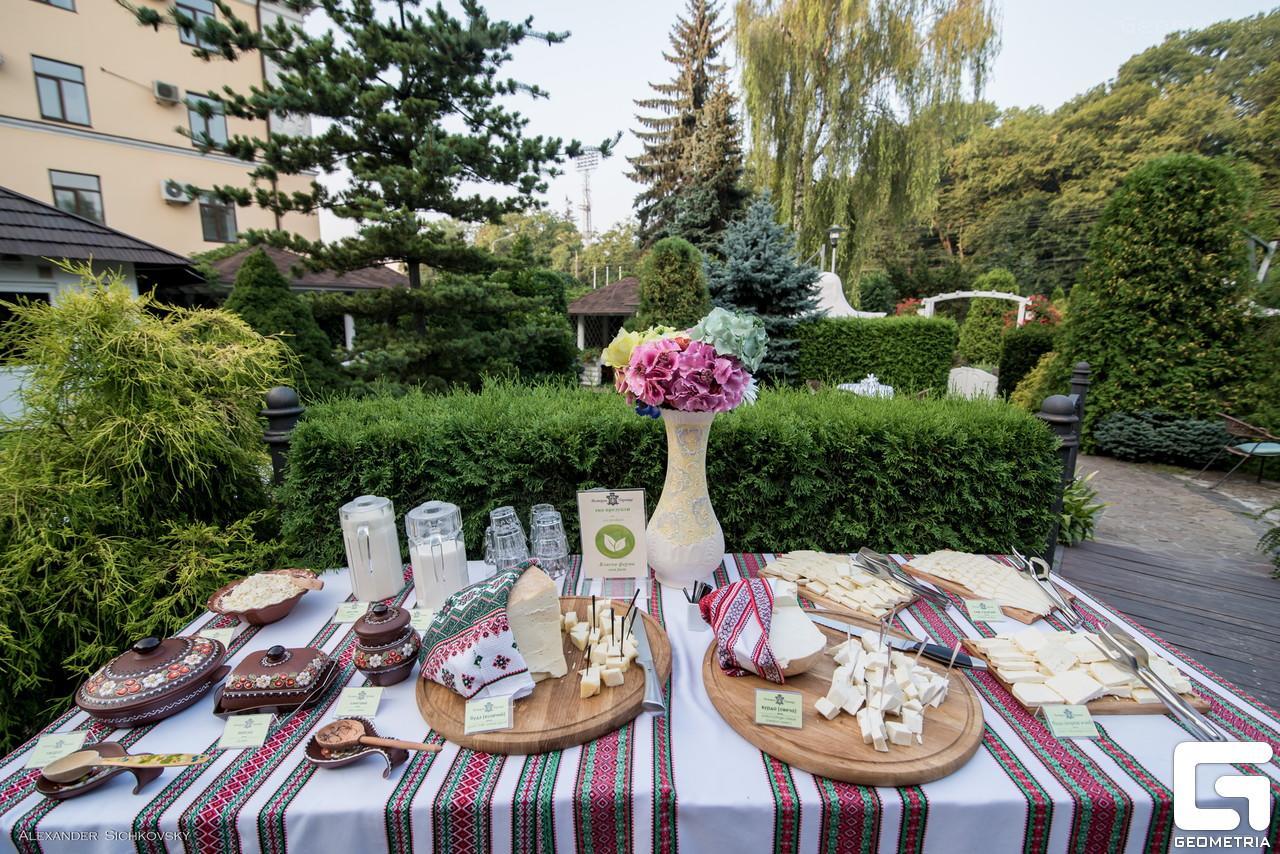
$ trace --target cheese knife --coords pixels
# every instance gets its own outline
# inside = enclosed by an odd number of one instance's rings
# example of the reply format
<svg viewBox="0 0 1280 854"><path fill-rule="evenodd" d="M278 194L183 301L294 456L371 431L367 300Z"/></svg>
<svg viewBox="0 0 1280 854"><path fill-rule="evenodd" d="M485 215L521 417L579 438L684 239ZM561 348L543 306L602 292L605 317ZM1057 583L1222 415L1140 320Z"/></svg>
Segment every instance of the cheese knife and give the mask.
<svg viewBox="0 0 1280 854"><path fill-rule="evenodd" d="M889 648L902 652L915 653L919 651L922 656L944 664L951 663L954 649L943 645L910 639L903 639L886 635L884 639ZM859 637L869 633L878 635L880 630L863 627L840 619L822 615L806 609L806 614L814 623ZM984 661L972 657L960 651L955 657L954 666L978 670L988 670Z"/></svg>
<svg viewBox="0 0 1280 854"><path fill-rule="evenodd" d="M641 709L646 711L665 712L666 710L658 677L654 668L652 653L648 637L644 618L638 612L633 620L632 629L637 647L636 661L643 669L645 681L645 691Z"/></svg>

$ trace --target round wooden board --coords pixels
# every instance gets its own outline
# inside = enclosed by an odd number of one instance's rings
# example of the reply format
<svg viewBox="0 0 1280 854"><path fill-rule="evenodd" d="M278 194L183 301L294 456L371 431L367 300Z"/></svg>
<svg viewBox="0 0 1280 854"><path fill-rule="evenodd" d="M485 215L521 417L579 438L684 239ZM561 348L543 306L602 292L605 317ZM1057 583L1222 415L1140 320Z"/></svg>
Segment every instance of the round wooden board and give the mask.
<svg viewBox="0 0 1280 854"><path fill-rule="evenodd" d="M787 679L782 687L755 676L729 677L717 665L714 643L709 646L703 664L704 684L713 704L725 721L751 744L790 765L830 779L865 785L896 786L924 783L947 776L965 764L979 748L984 730L981 704L967 679L953 669L947 700L937 709L926 707L923 744L891 745L889 752L877 752L872 745L863 743L856 717L843 712L828 721L814 707L815 699L826 695L836 664L831 655L823 655L810 671ZM803 729L756 725L754 721L755 689L800 691L803 695ZM843 642L846 635L819 625L832 643ZM946 667L921 657L920 662L944 673Z"/></svg>
<svg viewBox="0 0 1280 854"><path fill-rule="evenodd" d="M416 692L418 708L429 725L446 739L467 748L494 754L535 754L582 744L618 729L640 714L644 693L644 670L635 662L627 669L624 684L611 688L602 686L597 696L579 699L579 668L583 655L570 641L567 634L561 634L570 672L565 677L540 681L531 695L515 701L513 708L514 723L511 729L465 736L463 718L465 702L461 696L437 683L418 678ZM671 673L672 657L670 643L663 628L645 612L641 610L658 678L664 683ZM561 597L561 613L574 609L581 620L585 620L592 601L590 597ZM622 615L627 609L627 601L611 600L615 613Z"/></svg>

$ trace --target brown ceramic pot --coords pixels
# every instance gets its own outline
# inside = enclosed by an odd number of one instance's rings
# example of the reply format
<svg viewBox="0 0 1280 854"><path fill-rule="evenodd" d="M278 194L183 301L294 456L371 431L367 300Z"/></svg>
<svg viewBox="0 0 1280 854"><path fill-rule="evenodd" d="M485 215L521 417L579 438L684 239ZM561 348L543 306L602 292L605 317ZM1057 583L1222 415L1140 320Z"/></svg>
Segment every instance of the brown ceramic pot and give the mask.
<svg viewBox="0 0 1280 854"><path fill-rule="evenodd" d="M308 589L299 587L296 594L288 598L264 607L239 611L223 609L220 604L223 597L245 580L241 579L222 587L212 594L207 603L207 607L211 612L234 617L250 625L265 625L278 621L288 615ZM314 572L307 569L296 568L269 571L274 574L287 574L301 577L313 582L318 581ZM318 582L323 588L323 581Z"/></svg>
<svg viewBox="0 0 1280 854"><path fill-rule="evenodd" d="M226 713L274 708L278 710L295 709L305 704L326 687L334 671L333 661L321 650L309 647L295 648L274 646L267 650L259 650L248 653L231 674L218 699L215 711Z"/></svg>
<svg viewBox="0 0 1280 854"><path fill-rule="evenodd" d="M219 641L199 636L193 637L183 636L165 639L147 638L139 641L129 650L109 662L78 688L76 695L76 704L90 716L119 727L130 727L154 722L172 715L194 703L228 672L224 663L227 651Z"/></svg>
<svg viewBox="0 0 1280 854"><path fill-rule="evenodd" d="M374 685L385 686L401 682L411 674L420 648L420 639L410 624L410 615L407 609L376 602L355 624L353 630L357 637L357 645L353 655L354 666Z"/></svg>

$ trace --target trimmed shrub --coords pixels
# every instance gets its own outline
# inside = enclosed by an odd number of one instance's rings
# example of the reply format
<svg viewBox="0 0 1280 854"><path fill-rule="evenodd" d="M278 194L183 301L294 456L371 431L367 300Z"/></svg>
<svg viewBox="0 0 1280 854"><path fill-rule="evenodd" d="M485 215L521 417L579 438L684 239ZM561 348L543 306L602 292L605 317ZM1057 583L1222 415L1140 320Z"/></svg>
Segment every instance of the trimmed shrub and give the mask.
<svg viewBox="0 0 1280 854"><path fill-rule="evenodd" d="M1081 281L1072 291L1061 344L1065 365L1087 360L1092 368L1083 449L1093 448L1093 428L1110 413L1168 409L1186 416L1208 418L1218 411L1232 411L1248 375L1242 354L1247 320L1241 285L1247 279L1240 232L1244 197L1234 173L1222 163L1196 155L1174 155L1153 160L1133 170L1110 198L1100 219Z"/></svg>
<svg viewBox="0 0 1280 854"><path fill-rule="evenodd" d="M897 292L894 287L893 280L886 271L875 271L864 274L858 282L858 306L861 311L893 313L897 300Z"/></svg>
<svg viewBox="0 0 1280 854"><path fill-rule="evenodd" d="M682 238L668 237L656 242L642 260L638 274L640 303L637 317L638 329L656 325L669 325L679 329L692 327L711 310L711 303L701 256L696 247Z"/></svg>
<svg viewBox="0 0 1280 854"><path fill-rule="evenodd" d="M1004 317L1009 303L998 299L978 298L972 300L960 330L958 348L959 355L970 365L994 365L1000 361L1002 338L1005 330ZM981 275L973 283L972 290L1018 293L1017 285L1013 275L1006 270L997 268Z"/></svg>
<svg viewBox="0 0 1280 854"><path fill-rule="evenodd" d="M66 291L53 306L38 301L16 306L0 337L7 354L30 370L20 394L24 412L0 423L0 602L0 662L0 752L4 752L67 706L79 681L141 637L172 634L201 611L211 592L234 578L268 567L277 554L263 474L267 461L258 414L266 390L287 376L290 355L283 342L262 337L231 312L161 307L149 297L134 298L118 277L95 277L87 264L70 270L85 278L84 287Z"/></svg>
<svg viewBox="0 0 1280 854"><path fill-rule="evenodd" d="M341 387L343 379L333 354L330 340L317 323L310 306L291 290L289 283L266 254L260 249L250 253L238 271L234 287L222 308L236 313L256 331L263 335L279 337L297 356L298 375L295 381L304 393L316 394Z"/></svg>
<svg viewBox="0 0 1280 854"><path fill-rule="evenodd" d="M1165 412L1148 411L1135 413L1114 412L1104 417L1095 427L1094 438L1098 452L1126 461L1141 462L1159 462L1198 468L1208 463L1229 439L1220 419L1206 420L1188 418Z"/></svg>
<svg viewBox="0 0 1280 854"><path fill-rule="evenodd" d="M927 389L945 393L958 335L956 324L949 319L903 316L882 318L824 318L802 325L797 331L800 344L795 374L802 380L816 379L828 383L856 382L874 373L883 382L902 392L912 392Z"/></svg>
<svg viewBox="0 0 1280 854"><path fill-rule="evenodd" d="M867 399L836 391L766 390L757 403L718 417L711 433L707 472L711 495L731 550L852 549L865 545L884 551L919 552L947 546L980 552L1038 548L1052 521L1052 499L1061 474L1054 439L1042 423L998 401ZM656 503L664 478L665 436L661 422L637 416L621 397L573 389L490 385L481 393L333 401L310 408L294 434L284 492L285 539L308 565L345 565L337 507L354 496L369 493L390 497L401 514L427 499L446 499L461 506L469 551L477 556L488 510L509 503L523 515L534 502L551 502L562 509L573 550L578 550L576 491L596 487L644 487L650 508Z"/></svg>
<svg viewBox="0 0 1280 854"><path fill-rule="evenodd" d="M997 393L1002 396L1011 395L1021 380L1033 369L1044 354L1054 350L1055 336L1053 327L1035 323L1028 323L1023 326L1011 329L1004 335L999 362Z"/></svg>
<svg viewBox="0 0 1280 854"><path fill-rule="evenodd" d="M1022 410L1031 413L1038 412L1044 399L1053 393L1061 393L1054 390L1063 384L1058 366L1062 361L1057 353L1052 351L1042 355L1036 363L1035 367L1018 383L1010 397L1010 403Z"/></svg>

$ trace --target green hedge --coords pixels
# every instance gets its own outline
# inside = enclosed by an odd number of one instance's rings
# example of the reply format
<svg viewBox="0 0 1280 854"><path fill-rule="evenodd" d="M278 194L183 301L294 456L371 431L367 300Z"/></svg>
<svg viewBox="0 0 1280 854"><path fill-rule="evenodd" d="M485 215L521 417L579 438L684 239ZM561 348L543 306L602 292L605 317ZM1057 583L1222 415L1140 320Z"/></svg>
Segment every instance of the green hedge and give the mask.
<svg viewBox="0 0 1280 854"><path fill-rule="evenodd" d="M1158 411L1147 411L1135 413L1113 412L1100 420L1093 431L1098 452L1131 462L1160 462L1196 468L1204 466L1223 448L1229 438L1221 419L1199 419Z"/></svg>
<svg viewBox="0 0 1280 854"><path fill-rule="evenodd" d="M718 418L712 430L707 466L712 498L731 550L850 549L865 545L882 550L923 551L946 546L984 552L1039 548L1051 520L1051 504L1060 471L1052 437L1040 421L1001 402L955 400L863 399L841 392L767 391L756 404ZM310 409L295 432L284 491L283 524L289 547L310 566L344 566L337 507L360 493L390 496L400 515L428 498L453 501L462 507L469 553L476 558L487 512L497 505L514 504L524 518L533 503L549 501L564 511L572 549L578 550L576 490L600 486L646 488L650 510L660 493L665 467L665 438L661 423L637 416L620 396L563 388L491 385L481 393L333 401Z"/></svg>
<svg viewBox="0 0 1280 854"><path fill-rule="evenodd" d="M1053 327L1035 323L1030 323L1010 330L1003 338L999 362L997 393L1002 396L1011 395L1021 380L1032 371L1042 356L1054 349L1055 335Z"/></svg>
<svg viewBox="0 0 1280 854"><path fill-rule="evenodd" d="M870 374L899 391L907 392L930 389L945 393L959 334L956 324L949 319L904 316L869 319L859 318L823 318L797 328L800 343L796 374L802 380L816 379L829 383L856 382Z"/></svg>

